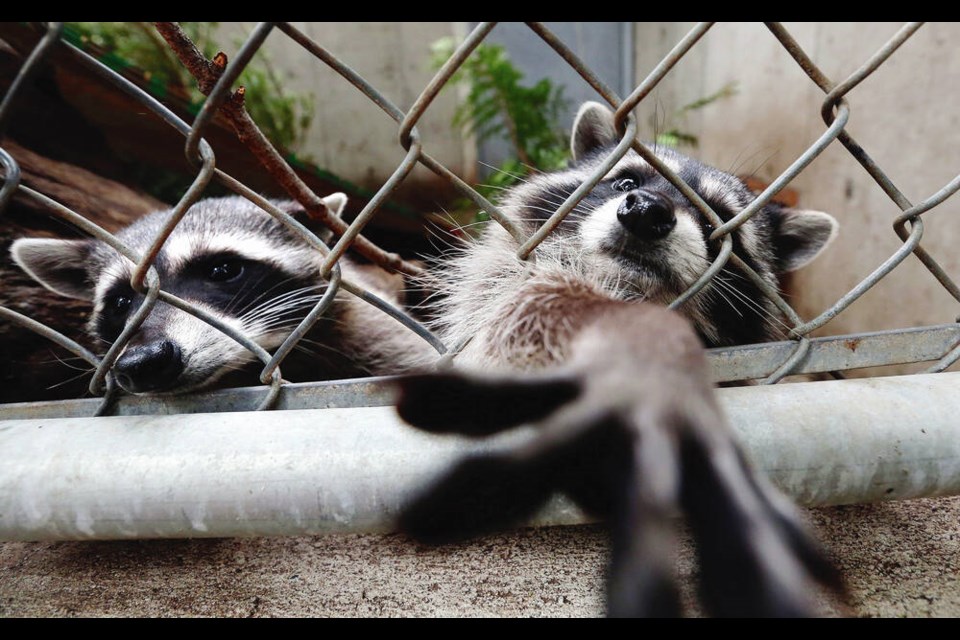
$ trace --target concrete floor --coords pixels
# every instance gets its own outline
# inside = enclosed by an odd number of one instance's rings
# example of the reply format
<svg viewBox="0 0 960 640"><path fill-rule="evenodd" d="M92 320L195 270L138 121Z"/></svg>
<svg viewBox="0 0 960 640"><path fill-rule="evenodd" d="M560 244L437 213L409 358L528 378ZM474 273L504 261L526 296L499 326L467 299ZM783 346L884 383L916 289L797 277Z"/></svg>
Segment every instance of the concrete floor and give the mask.
<svg viewBox="0 0 960 640"><path fill-rule="evenodd" d="M399 535L349 535L279 538L166 540L123 542L11 542L0 544L0 617L83 617L116 616L189 617L399 617L439 616L540 617L602 616L605 565L608 546L599 526L569 526L520 530L436 549L415 544ZM849 610L829 603L825 614L871 617L960 617L960 496L809 510L812 524L847 579L850 595ZM689 544L685 539L677 566L688 603L692 602L692 577L695 571Z"/></svg>

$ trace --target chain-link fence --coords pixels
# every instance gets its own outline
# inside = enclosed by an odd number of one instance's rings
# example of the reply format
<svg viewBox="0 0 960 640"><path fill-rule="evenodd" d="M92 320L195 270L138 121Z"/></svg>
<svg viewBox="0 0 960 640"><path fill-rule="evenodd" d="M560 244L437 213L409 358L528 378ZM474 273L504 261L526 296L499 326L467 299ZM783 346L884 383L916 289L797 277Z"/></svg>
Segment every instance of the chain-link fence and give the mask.
<svg viewBox="0 0 960 640"><path fill-rule="evenodd" d="M117 392L110 370L158 300L174 306L208 323L250 351L262 362L260 408L272 408L283 384L280 365L342 290L380 308L426 341L441 355L453 355L463 345L445 345L408 314L340 275L339 261L348 249L363 241L362 231L418 163L448 181L515 238L518 258L536 261L538 246L631 148L690 200L715 228L709 239L720 247L716 258L693 285L670 304L676 308L704 289L728 262L735 265L784 315L790 327L790 342L711 350L717 380L759 379L772 384L788 375L913 362L933 362L926 371L939 373L960 358L960 326L946 325L815 339L809 335L837 316L913 252L955 300L960 301L960 289L920 243L924 228L922 215L942 203L960 187L960 175L919 204L911 203L845 128L852 112L845 97L890 58L921 26L907 23L847 79L837 82L827 78L782 24L767 24L769 31L824 95L821 111L824 133L744 209L724 222L704 200L637 138L636 108L713 25L698 23L624 99L615 93L542 23L529 23L530 37L542 39L613 108L620 141L609 156L529 238L494 205L429 154L430 140L424 139L416 126L441 90L496 24L481 23L466 37L406 111L399 107L323 46L289 23L263 23L254 28L234 59L210 83L207 100L192 123L185 122L148 93L60 37L61 25L52 23L25 63L0 104L0 134L4 130L19 93L52 48L59 47L169 125L170 135L183 137L185 154L196 168L195 179L148 250L140 256L99 226L42 193L21 184L18 165L11 154L0 148L4 184L0 190L0 215L15 192L42 205L60 219L106 243L136 264L130 285L145 297L120 335L100 357L64 335L16 311L0 307L0 317L33 330L97 367L90 383L90 392L104 396L97 413L108 412ZM397 142L406 154L399 166L330 247L286 213L217 167L215 151L202 135L215 114L226 105L238 74L275 29L358 89L398 124ZM323 256L319 275L327 284L325 293L301 323L273 353L199 307L161 289L153 261L186 212L213 180L259 205ZM829 146L840 142L902 211L891 223L903 244L856 286L813 319L803 319L775 289L734 254L731 233L762 208ZM283 185L312 203L320 200L303 184ZM405 268L395 260L390 267ZM857 349L846 348L855 339Z"/></svg>

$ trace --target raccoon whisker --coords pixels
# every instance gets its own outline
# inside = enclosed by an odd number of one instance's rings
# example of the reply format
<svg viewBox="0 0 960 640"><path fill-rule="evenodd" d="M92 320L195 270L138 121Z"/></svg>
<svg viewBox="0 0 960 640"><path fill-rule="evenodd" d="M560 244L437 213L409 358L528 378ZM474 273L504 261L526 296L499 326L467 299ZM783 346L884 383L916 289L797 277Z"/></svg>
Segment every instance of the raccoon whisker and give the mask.
<svg viewBox="0 0 960 640"><path fill-rule="evenodd" d="M698 260L701 262L701 272L709 268L713 260L705 257L687 247L680 246L675 248L676 251L685 253L688 256ZM748 278L724 266L719 273L727 274L745 282L750 282Z"/></svg>
<svg viewBox="0 0 960 640"><path fill-rule="evenodd" d="M458 227L462 230L466 230L473 227L478 226L489 224L492 220L480 220L470 223L463 224Z"/></svg>
<svg viewBox="0 0 960 640"><path fill-rule="evenodd" d="M490 222L492 220L480 220L469 223L463 223L453 218L453 216L444 210L447 219L453 229L442 227L436 223L430 222L427 226L428 232L434 237L444 243L444 245L452 249L456 249L461 248L464 242L464 238L456 235L453 231L465 232L469 228ZM452 238L457 244L448 241L447 237Z"/></svg>
<svg viewBox="0 0 960 640"><path fill-rule="evenodd" d="M757 149L744 158L745 149L741 149L726 170L726 172L734 176L738 170L745 164L758 155L764 148L758 146Z"/></svg>
<svg viewBox="0 0 960 640"><path fill-rule="evenodd" d="M291 277L278 284L259 295L246 306L236 312L236 315L243 317L250 313L255 312L265 306L275 304L280 301L307 291L314 291L325 287L325 284L316 284L294 289L275 298L268 299L255 306L252 306L265 297L271 291L278 286L280 286L295 279Z"/></svg>
<svg viewBox="0 0 960 640"><path fill-rule="evenodd" d="M240 310L235 310L235 305L241 300L241 296L249 291L254 291L267 275L263 274L253 283L245 283L234 295L224 309L224 313L237 315L242 313L270 293L275 288L292 280L292 277L286 279L280 283L278 283L266 290L259 293Z"/></svg>
<svg viewBox="0 0 960 640"><path fill-rule="evenodd" d="M744 317L743 313L724 292L724 291L728 285L718 280L715 280L717 286L713 288L713 291L717 293L722 299L726 301L728 305L738 316L742 318Z"/></svg>
<svg viewBox="0 0 960 640"><path fill-rule="evenodd" d="M294 350L300 353L311 357L315 357L320 354L318 349L312 349L308 346L302 345L299 343L294 346Z"/></svg>
<svg viewBox="0 0 960 640"><path fill-rule="evenodd" d="M320 287L310 287L292 291L264 302L256 307L245 312L241 317L251 317L260 314L266 313L275 308L281 308L306 302L314 301L322 298L322 294L313 292L318 291Z"/></svg>
<svg viewBox="0 0 960 640"><path fill-rule="evenodd" d="M533 210L542 211L552 215L556 212L559 207L558 204L556 208L542 207L527 204L525 208ZM585 210L580 210L576 207L570 211L571 215L575 213L584 216L589 215L589 212Z"/></svg>
<svg viewBox="0 0 960 640"><path fill-rule="evenodd" d="M426 237L429 242L432 249L432 255L441 254L454 249L458 243L463 243L469 235L463 227L459 226L454 230L443 229L429 225L425 229L426 233ZM427 257L423 255L418 255L418 258L423 260Z"/></svg>
<svg viewBox="0 0 960 640"><path fill-rule="evenodd" d="M276 317L264 322L251 323L248 330L252 333L259 335L281 331L292 332L300 323L307 314L303 314L292 317Z"/></svg>
<svg viewBox="0 0 960 640"><path fill-rule="evenodd" d="M321 299L324 295L317 293L310 293L307 291L296 291L268 301L240 316L242 318L248 318L266 315L276 310L280 310L290 308L298 308L304 305L312 304Z"/></svg>
<svg viewBox="0 0 960 640"><path fill-rule="evenodd" d="M246 326L247 333L251 334L257 338L270 334L283 333L289 334L298 326L305 316L305 314L301 316L291 317L278 317L268 322L258 323L252 323Z"/></svg>
<svg viewBox="0 0 960 640"><path fill-rule="evenodd" d="M50 349L49 353L53 359L44 361L39 361L38 364L51 364L55 362L58 362L67 366L73 366L68 364L68 362L82 361L87 362L85 358L78 356L60 356Z"/></svg>
<svg viewBox="0 0 960 640"><path fill-rule="evenodd" d="M522 176L504 170L500 168L478 160L478 163L499 173L505 175L509 176L515 179L519 182L527 183L530 181Z"/></svg>
<svg viewBox="0 0 960 640"><path fill-rule="evenodd" d="M241 294L251 290L255 290L267 275L266 273L262 273L257 279L256 282L250 283L245 282L232 297L224 309L224 313L228 314L232 312L235 305L240 298ZM262 293L253 301L267 294L273 287Z"/></svg>
<svg viewBox="0 0 960 640"><path fill-rule="evenodd" d="M722 287L740 300L759 316L768 318L778 324L783 328L789 331L792 328L777 314L772 312L745 294L728 281L722 278L718 275L714 280Z"/></svg>
<svg viewBox="0 0 960 640"><path fill-rule="evenodd" d="M770 154L765 157L763 161L748 174L747 178L754 178L759 171L778 153L779 149L774 149ZM759 149L757 153L761 152Z"/></svg>
<svg viewBox="0 0 960 640"><path fill-rule="evenodd" d="M447 209L439 202L435 201L435 206L443 213L435 213L435 217L443 220L448 223L450 227L457 228L459 227L459 223ZM440 230L447 231L447 228L442 226L432 219L428 218L425 218L425 225L427 229L431 231L436 230Z"/></svg>
<svg viewBox="0 0 960 640"><path fill-rule="evenodd" d="M762 310L772 317L776 316L765 309L764 309L762 305L735 286L735 285L722 275L718 274L714 279L718 284L737 296L741 300L745 303L753 307L759 311Z"/></svg>
<svg viewBox="0 0 960 640"><path fill-rule="evenodd" d="M307 337L302 337L297 343L297 345L305 345L324 346L324 343Z"/></svg>
<svg viewBox="0 0 960 640"><path fill-rule="evenodd" d="M735 278L741 281L749 283L750 281L747 277L728 268L725 267L721 269L720 274L721 274Z"/></svg>
<svg viewBox="0 0 960 640"><path fill-rule="evenodd" d="M442 299L445 294L440 291L434 291L423 297L422 303L420 303L412 309L420 309L425 308L429 309L431 305L437 301Z"/></svg>
<svg viewBox="0 0 960 640"><path fill-rule="evenodd" d="M79 379L85 376L93 373L96 369L95 367L91 367L91 368L84 370L80 373L58 383L46 387L46 390L51 390L70 383Z"/></svg>
<svg viewBox="0 0 960 640"><path fill-rule="evenodd" d="M333 348L329 345L315 340L304 338L297 342L294 348L299 351L308 355L314 355L324 350L330 351L340 354L344 353Z"/></svg>
<svg viewBox="0 0 960 640"><path fill-rule="evenodd" d="M503 191L509 191L514 187L483 183L479 183L476 185L489 189L493 189Z"/></svg>
<svg viewBox="0 0 960 640"><path fill-rule="evenodd" d="M287 311L273 313L268 316L259 317L244 320L243 324L251 330L259 330L265 327L276 325L278 323L284 323L297 322L306 315L305 309L292 309Z"/></svg>
<svg viewBox="0 0 960 640"><path fill-rule="evenodd" d="M285 285L297 279L297 276L289 276L271 286L267 289L259 293L255 298L251 300L241 309L236 311L235 314L239 315L244 313L277 288ZM265 272L256 282L242 288L234 297L235 300L240 294L255 288L263 281L267 274ZM231 312L232 301L226 312ZM308 285L308 287L323 286L316 283L316 285ZM296 288L294 291L301 290Z"/></svg>
<svg viewBox="0 0 960 640"><path fill-rule="evenodd" d="M251 334L254 340L258 340L267 336L280 333L284 334L284 340L296 327L299 322L292 322L288 320L280 320L274 323L261 325L255 325L248 328L248 333Z"/></svg>
<svg viewBox="0 0 960 640"><path fill-rule="evenodd" d="M241 320L250 324L260 324L286 318L287 319L293 317L298 321L307 315L310 309L318 303L323 296L317 295L298 299L287 301L280 305L263 309L261 312L243 317Z"/></svg>
<svg viewBox="0 0 960 640"><path fill-rule="evenodd" d="M441 249L432 241L435 240L443 244L444 250L452 250L460 247L464 243L465 239L456 235L452 230L431 222L426 228L429 238L434 249ZM486 221L481 221L464 225L451 219L452 224L456 231L465 232L467 228ZM421 256L422 260L426 256Z"/></svg>
<svg viewBox="0 0 960 640"><path fill-rule="evenodd" d="M454 230L440 227L436 225L430 225L427 229L431 236L439 240L447 247L452 249L462 245L465 239L454 232L464 233L468 228L488 221L476 221L471 223L456 223Z"/></svg>
<svg viewBox="0 0 960 640"><path fill-rule="evenodd" d="M539 194L536 199L543 203L558 206L562 205L573 192L572 190L568 193L558 193L553 195L557 196L554 200L543 194ZM584 206L583 200L579 201L576 206L577 207Z"/></svg>
<svg viewBox="0 0 960 640"><path fill-rule="evenodd" d="M253 325L250 329L260 335L269 333L284 332L292 332L298 326L305 316L300 317L288 318L277 318L267 323Z"/></svg>
<svg viewBox="0 0 960 640"><path fill-rule="evenodd" d="M558 207L565 201L565 197L558 200L552 200L541 194L538 194L536 199L546 204ZM497 185L491 185L487 184L482 186L489 188L505 191L511 191L514 187L505 187ZM582 205L582 201L576 206L579 207ZM589 213L585 209L583 213Z"/></svg>
<svg viewBox="0 0 960 640"><path fill-rule="evenodd" d="M541 223L544 221L544 217L526 217L512 216L511 219L518 222L533 223ZM553 211L548 209L541 209L549 213L553 213Z"/></svg>
<svg viewBox="0 0 960 640"><path fill-rule="evenodd" d="M247 321L257 322L266 320L295 313L304 312L317 303L323 297L318 295L307 298L300 298L289 300L261 309L256 313L244 315L241 319Z"/></svg>
<svg viewBox="0 0 960 640"><path fill-rule="evenodd" d="M725 300L730 307L741 317L744 316L731 299L721 293L721 289L734 296L735 299L741 302L751 311L759 316L770 320L789 331L791 327L785 323L781 316L765 307L739 289L735 285L722 275L733 277L745 282L750 282L746 277L725 267L713 279L717 286L708 288L693 299L698 300L714 291ZM681 252L692 258L701 262L703 269L707 269L712 261L685 247L675 247L676 251Z"/></svg>
<svg viewBox="0 0 960 640"><path fill-rule="evenodd" d="M215 373L219 376L224 374L228 372L245 370L249 363L244 363L228 362L223 364L217 369ZM251 362L256 361L255 355L254 358Z"/></svg>
<svg viewBox="0 0 960 640"><path fill-rule="evenodd" d="M308 287L292 291L272 299L268 300L253 308L246 311L237 317L242 321L256 318L260 316L269 314L275 310L302 306L311 302L315 302L321 298L322 294L316 294L304 295L311 291L316 291L320 287Z"/></svg>
<svg viewBox="0 0 960 640"><path fill-rule="evenodd" d="M113 341L109 340L106 339L101 336L97 335L93 335L93 339L100 343L104 344L112 347Z"/></svg>
<svg viewBox="0 0 960 640"><path fill-rule="evenodd" d="M556 207L562 205L573 191L568 192L570 193L563 193L551 194L557 197L554 199L549 198L544 194L537 194L533 200ZM576 208L584 206L582 199L581 201L577 203Z"/></svg>
<svg viewBox="0 0 960 640"><path fill-rule="evenodd" d="M68 361L81 361L85 363L87 362L85 358L78 357L66 358L62 358L55 355L53 360L43 361L39 364L51 364L55 362L61 364L66 367L78 371L84 371L84 372L93 370L97 367L81 367Z"/></svg>
<svg viewBox="0 0 960 640"><path fill-rule="evenodd" d="M335 348L329 344L305 339L301 339L298 343L298 346L305 342L311 345L316 350L312 353L319 353L320 351L324 351L337 354L348 358L351 357L351 353Z"/></svg>
<svg viewBox="0 0 960 640"><path fill-rule="evenodd" d="M315 282L291 290L281 294L271 299L271 301L281 299L304 292L320 290L326 287L326 284L322 282ZM268 293L278 286L281 286L295 279L296 278L288 278L279 283L265 292L264 293Z"/></svg>
<svg viewBox="0 0 960 640"><path fill-rule="evenodd" d="M543 173L543 170L540 169L534 166L520 160L520 164L525 167L529 170L536 174L537 173Z"/></svg>

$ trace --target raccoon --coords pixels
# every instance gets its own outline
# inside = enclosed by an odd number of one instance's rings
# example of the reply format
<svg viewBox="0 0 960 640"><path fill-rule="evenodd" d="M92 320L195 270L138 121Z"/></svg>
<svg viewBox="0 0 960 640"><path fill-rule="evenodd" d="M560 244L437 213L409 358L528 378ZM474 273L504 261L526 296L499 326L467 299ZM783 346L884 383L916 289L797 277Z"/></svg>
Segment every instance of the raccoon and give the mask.
<svg viewBox="0 0 960 640"><path fill-rule="evenodd" d="M713 287L698 294L678 312L663 308L700 276L718 250L707 241L712 227L686 199L633 151L619 162L526 263L516 257L519 246L510 234L493 224L478 241L436 267L441 299L435 325L448 344L466 344L454 361L460 367L400 377L397 410L402 419L426 431L484 437L530 423L538 429L521 443L468 457L414 496L399 517L399 528L421 541L436 543L455 541L524 522L555 493L564 493L589 514L607 521L612 538L607 603L610 616L670 616L682 613L673 562L675 514L685 515L698 550L701 598L707 612L719 616L806 616L818 613L814 595L821 585L843 596L843 581L805 527L794 507L748 464L714 394L704 347L765 341L783 335L775 310L734 266L726 268ZM837 224L829 214L768 205L734 233L734 251L772 287L783 273L802 267L822 251L836 234ZM597 103L586 103L577 114L572 135L573 165L567 170L535 176L505 194L501 211L531 234L593 170L616 141L612 111ZM727 220L754 197L737 178L668 149L657 149L658 156Z"/></svg>
<svg viewBox="0 0 960 640"><path fill-rule="evenodd" d="M632 149L535 250L532 261L517 258L518 243L499 225L490 223L478 241L443 258L434 273L440 282L436 329L449 346L469 342L457 360L485 367L535 368L565 359L553 332L562 331L562 317L548 327L527 327L529 307L510 293L521 283L568 283L572 291L586 289L617 300L642 300L667 305L696 281L717 255L719 244L707 242L713 226L685 197ZM782 275L805 266L830 244L837 232L837 221L827 213L769 204L732 233L733 252L775 289ZM571 138L573 162L566 170L535 175L505 193L499 208L527 235L532 234L609 154L618 140L609 108L590 101L579 108ZM781 313L737 267L728 263L713 281L680 309L692 321L706 348L762 342L786 337ZM723 220L730 219L756 197L740 179L666 147L657 147L656 155L698 193Z"/></svg>
<svg viewBox="0 0 960 640"><path fill-rule="evenodd" d="M191 207L166 241L155 261L161 288L204 309L269 351L279 346L322 296L327 285L317 277L321 255L279 221L245 198L236 196L201 200ZM119 386L129 393L182 393L208 387L256 383L262 364L253 353L206 322L160 300L115 362L113 370ZM336 296L330 313L320 319L281 366L281 372L289 380L317 380L400 373L405 360L425 357L433 349L386 314L348 293ZM129 286L134 264L101 241L83 240L24 238L13 242L10 253L17 264L42 285L60 295L93 301L87 330L104 351L117 338L144 298ZM345 257L341 261L343 276L362 285L385 300L399 306L403 284L370 265L360 265ZM149 247L169 216L169 210L148 214L116 234L127 247L141 254ZM346 195L337 192L323 200L338 215L346 203ZM280 209L292 214L303 212L294 202L275 202ZM399 348L404 358L390 351Z"/></svg>

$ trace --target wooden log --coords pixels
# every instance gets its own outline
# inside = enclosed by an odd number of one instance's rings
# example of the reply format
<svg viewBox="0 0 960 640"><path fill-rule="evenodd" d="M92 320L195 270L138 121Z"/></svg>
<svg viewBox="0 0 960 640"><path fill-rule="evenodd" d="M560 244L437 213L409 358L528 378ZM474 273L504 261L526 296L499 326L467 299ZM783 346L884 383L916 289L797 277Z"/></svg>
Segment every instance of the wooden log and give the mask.
<svg viewBox="0 0 960 640"><path fill-rule="evenodd" d="M83 329L91 309L87 302L59 296L39 285L14 264L8 251L14 239L21 237L63 237L80 235L75 229L52 216L42 205L18 191L0 217L0 304L45 324L97 352ZM21 183L44 194L110 231L115 231L148 212L168 206L149 195L70 164L50 159L18 144L10 139L2 139L0 144L19 164L22 174ZM90 366L38 334L10 322L0 320L0 403L84 397L90 375L79 375Z"/></svg>

